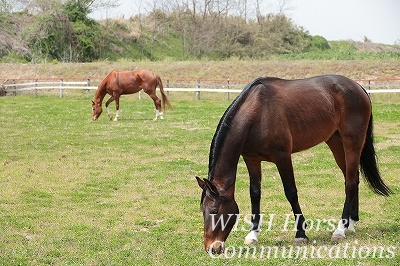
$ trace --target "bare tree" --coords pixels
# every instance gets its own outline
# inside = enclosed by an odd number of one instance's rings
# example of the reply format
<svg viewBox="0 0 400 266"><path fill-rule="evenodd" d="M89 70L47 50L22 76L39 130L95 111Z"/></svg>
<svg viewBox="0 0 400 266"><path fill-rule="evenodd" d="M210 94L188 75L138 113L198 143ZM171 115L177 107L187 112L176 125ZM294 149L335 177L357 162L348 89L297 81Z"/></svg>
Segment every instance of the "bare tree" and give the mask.
<svg viewBox="0 0 400 266"><path fill-rule="evenodd" d="M11 12L11 11L13 7L13 3L11 3L15 1L10 0L0 0L0 12Z"/></svg>
<svg viewBox="0 0 400 266"><path fill-rule="evenodd" d="M30 1L31 0L0 0L0 11L7 12L15 12L19 11L24 10Z"/></svg>
<svg viewBox="0 0 400 266"><path fill-rule="evenodd" d="M63 4L72 0L0 0L0 11L6 12L26 10L32 13L42 12L46 12L58 5ZM79 0L83 3L93 11L99 9L104 9L108 10L117 7L121 4L121 0Z"/></svg>
<svg viewBox="0 0 400 266"><path fill-rule="evenodd" d="M291 4L291 0L279 0L277 1L278 9L278 14L284 14L286 10L287 11L289 10L293 10L295 9L294 7L289 4Z"/></svg>
<svg viewBox="0 0 400 266"><path fill-rule="evenodd" d="M121 5L121 1L119 0L88 0L88 5L91 9L92 11L97 10L105 10L106 14L106 19L108 19L108 16L111 8L112 9L118 7Z"/></svg>

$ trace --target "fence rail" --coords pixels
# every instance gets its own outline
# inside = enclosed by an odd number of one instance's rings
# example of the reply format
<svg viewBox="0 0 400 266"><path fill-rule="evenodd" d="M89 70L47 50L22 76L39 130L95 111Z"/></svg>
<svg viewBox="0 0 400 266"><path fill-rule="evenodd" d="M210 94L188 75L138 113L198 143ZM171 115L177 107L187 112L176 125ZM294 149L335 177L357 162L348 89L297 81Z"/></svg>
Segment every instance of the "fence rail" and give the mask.
<svg viewBox="0 0 400 266"><path fill-rule="evenodd" d="M19 93L27 91L33 91L36 96L40 90L59 90L59 97L62 98L65 90L81 90L86 91L86 94L89 98L91 90L96 90L99 82L99 79L80 81L65 81L62 79L49 81L29 80L25 82L18 80L7 80L7 82L2 85L6 95L16 95ZM201 91L202 92L228 93L228 98L230 93L240 93L242 89L250 80L179 80L164 79L164 90L168 92L194 92L196 95L196 99L200 100ZM372 79L370 80L356 80L365 88L368 93L400 93L400 79Z"/></svg>

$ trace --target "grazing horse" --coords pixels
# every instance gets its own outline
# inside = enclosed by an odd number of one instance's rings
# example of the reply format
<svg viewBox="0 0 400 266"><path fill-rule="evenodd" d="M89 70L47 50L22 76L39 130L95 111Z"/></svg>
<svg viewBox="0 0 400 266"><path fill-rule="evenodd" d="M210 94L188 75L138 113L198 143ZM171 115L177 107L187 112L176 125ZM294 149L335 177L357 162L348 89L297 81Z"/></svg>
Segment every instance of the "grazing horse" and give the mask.
<svg viewBox="0 0 400 266"><path fill-rule="evenodd" d="M198 185L202 188L201 204L204 220L204 245L207 252L220 253L224 250L224 243L236 222L239 212L238 206L234 198L235 182L239 157L242 155L250 175L250 192L252 211L251 229L245 239L246 244L257 243L260 230L261 161L268 161L276 164L283 186L285 195L290 204L295 217L296 231L294 244L299 245L308 241L305 231L307 225L299 204L292 163L291 154L310 148L322 142L326 142L332 152L336 162L343 173L345 181L345 200L342 215L337 228L333 233L331 240L338 241L345 239L345 230L354 230L354 223L359 220L358 186L359 182L359 166L370 188L378 194L387 196L392 192L384 183L379 174L373 142L371 102L365 90L357 83L345 77L337 75L325 75L305 79L289 80L269 77L257 79L248 84L225 112L218 125L210 147L208 179L196 177Z"/></svg>
<svg viewBox="0 0 400 266"><path fill-rule="evenodd" d="M142 89L146 93L153 99L156 110L156 115L155 119L159 118L163 119L163 110L166 105L172 109L171 105L164 91L162 81L158 75L147 70L127 71L116 71L114 70L109 73L99 85L95 95L95 98L92 102L92 119L97 120L102 112L102 102L106 94L112 96L107 100L106 105L107 113L111 121L112 117L111 112L108 106L111 102L115 100L116 106L116 115L113 121L117 121L120 116L119 101L120 96L124 94L134 94ZM156 96L156 87L159 86L162 97L162 101Z"/></svg>

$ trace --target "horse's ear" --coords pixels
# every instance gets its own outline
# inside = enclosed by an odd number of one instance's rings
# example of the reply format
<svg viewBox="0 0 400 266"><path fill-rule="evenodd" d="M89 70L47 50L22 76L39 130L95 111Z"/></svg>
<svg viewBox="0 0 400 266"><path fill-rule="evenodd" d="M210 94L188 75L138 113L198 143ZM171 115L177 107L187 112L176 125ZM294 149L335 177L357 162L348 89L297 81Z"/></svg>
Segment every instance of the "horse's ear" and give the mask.
<svg viewBox="0 0 400 266"><path fill-rule="evenodd" d="M206 186L209 190L213 196L218 197L219 195L218 189L217 188L211 181L207 179L203 179L206 185Z"/></svg>
<svg viewBox="0 0 400 266"><path fill-rule="evenodd" d="M203 188L207 187L212 195L218 197L219 195L218 189L216 187L212 182L207 179L200 179L200 178L196 176L197 181L200 188L205 189Z"/></svg>
<svg viewBox="0 0 400 266"><path fill-rule="evenodd" d="M200 187L200 188L204 189L205 185L206 185L204 181L198 177L196 175L196 179L198 183L198 184Z"/></svg>

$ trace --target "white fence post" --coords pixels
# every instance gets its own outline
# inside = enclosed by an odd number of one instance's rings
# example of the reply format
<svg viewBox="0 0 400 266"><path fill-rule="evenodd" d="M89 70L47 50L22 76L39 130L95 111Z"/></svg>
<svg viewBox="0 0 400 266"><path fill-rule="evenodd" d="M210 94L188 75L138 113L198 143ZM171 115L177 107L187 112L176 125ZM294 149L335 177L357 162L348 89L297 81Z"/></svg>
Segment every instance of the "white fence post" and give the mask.
<svg viewBox="0 0 400 266"><path fill-rule="evenodd" d="M16 96L17 94L17 88L18 87L14 86L14 88L13 95ZM14 81L13 79L13 84L15 85L15 79Z"/></svg>
<svg viewBox="0 0 400 266"><path fill-rule="evenodd" d="M63 96L63 81L61 78L59 85L60 96L58 97L62 98Z"/></svg>
<svg viewBox="0 0 400 266"><path fill-rule="evenodd" d="M196 92L196 100L200 100L200 90L199 90L197 91ZM198 79L196 82L196 88L200 89L200 82Z"/></svg>
<svg viewBox="0 0 400 266"><path fill-rule="evenodd" d="M228 77L227 82L227 88L229 91L230 87L230 83L229 85L230 81ZM230 99L230 93L228 90L227 96L228 102Z"/></svg>
<svg viewBox="0 0 400 266"><path fill-rule="evenodd" d="M35 95L36 97L38 93L37 84L37 78L35 81Z"/></svg>
<svg viewBox="0 0 400 266"><path fill-rule="evenodd" d="M89 91L90 83L90 79L87 79L87 84L86 88L87 86L86 92L86 96L89 97L90 95Z"/></svg>
<svg viewBox="0 0 400 266"><path fill-rule="evenodd" d="M167 79L166 84L166 88L169 88L170 87L169 80L170 79ZM169 90L167 90L167 94L168 98L170 95L169 94Z"/></svg>

